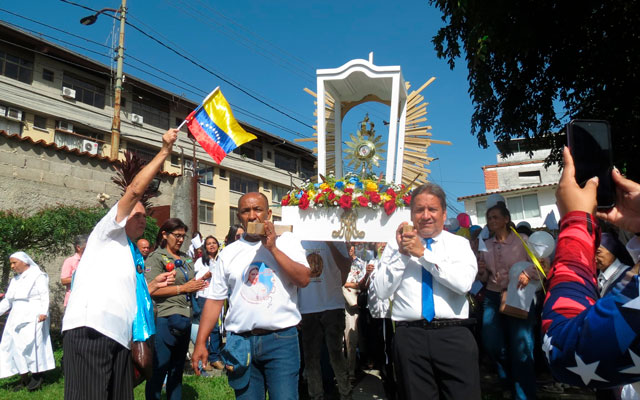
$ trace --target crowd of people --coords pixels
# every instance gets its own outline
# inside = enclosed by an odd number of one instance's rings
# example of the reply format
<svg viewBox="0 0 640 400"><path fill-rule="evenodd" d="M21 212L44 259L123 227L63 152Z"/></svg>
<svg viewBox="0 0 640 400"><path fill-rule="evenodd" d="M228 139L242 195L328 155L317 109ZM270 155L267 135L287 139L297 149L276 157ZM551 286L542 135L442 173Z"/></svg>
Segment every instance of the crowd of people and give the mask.
<svg viewBox="0 0 640 400"><path fill-rule="evenodd" d="M564 169L556 195L561 218L557 239L544 230L514 224L504 198L493 194L487 203L486 227L472 226L466 213L448 220L445 194L439 186L425 183L411 193L411 220L399 225L389 243L306 242L291 232L276 235L267 198L259 192L246 193L239 199L237 216L241 224L231 227L222 245L213 235L203 238L193 231L189 252L183 252L190 234L187 224L174 217L162 223L155 244L143 238L147 214L139 199L170 153L178 131L168 130L159 153L140 171L124 194L88 236L78 236L73 243L74 254L64 262L59 282L65 287L63 338L65 399L132 399L134 386L145 380L146 399L182 399L182 382L187 356L196 374L223 369L237 399L296 399L303 390L310 399L321 399L331 390L342 399L352 399L353 387L365 369L378 369L388 399L481 399L480 368L483 358L497 373L505 393L516 399L535 399L538 365L544 365L558 382L597 389L598 398L638 398L633 384L640 379L640 347L635 333L640 331L640 286L637 275L640 223L640 185L613 171L618 201L612 210L596 210L596 178L581 187L576 183L570 151L564 149ZM9 313L0 344L0 378L20 374L18 389L38 390L45 371L55 368L49 331L49 278L27 254L19 251L9 258L14 275L0 304L0 314ZM247 226L254 221L264 224L264 234L249 233Z"/></svg>

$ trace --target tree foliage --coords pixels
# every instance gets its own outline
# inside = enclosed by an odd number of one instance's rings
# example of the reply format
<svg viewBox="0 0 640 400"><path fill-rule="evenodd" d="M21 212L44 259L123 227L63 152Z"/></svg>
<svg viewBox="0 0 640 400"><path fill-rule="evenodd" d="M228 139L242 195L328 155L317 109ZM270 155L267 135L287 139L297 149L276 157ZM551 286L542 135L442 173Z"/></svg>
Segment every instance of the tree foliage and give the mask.
<svg viewBox="0 0 640 400"><path fill-rule="evenodd" d="M1 286L5 287L10 275L9 256L16 251L26 251L37 263L64 254L70 254L72 250L71 246L74 236L81 234L88 234L105 214L109 210L101 208L82 208L61 205L57 207L44 209L32 215L28 215L17 212L0 211L0 261L2 268ZM147 217L147 225L143 237L153 243L159 229L154 218Z"/></svg>
<svg viewBox="0 0 640 400"><path fill-rule="evenodd" d="M640 178L640 164L632 161L640 149L636 142L640 125L640 1L604 1L586 0L581 2L534 0L515 1L443 0L428 0L442 11L445 24L432 39L439 57L447 60L452 69L459 57L464 57L468 70L469 92L475 108L470 125L480 147L488 148L487 135L491 133L497 141L507 141L513 137L526 138L527 145L532 145L532 139L546 138L555 147L549 161L558 160L565 138L558 136L571 118L605 119L611 122L615 164L634 179Z"/></svg>

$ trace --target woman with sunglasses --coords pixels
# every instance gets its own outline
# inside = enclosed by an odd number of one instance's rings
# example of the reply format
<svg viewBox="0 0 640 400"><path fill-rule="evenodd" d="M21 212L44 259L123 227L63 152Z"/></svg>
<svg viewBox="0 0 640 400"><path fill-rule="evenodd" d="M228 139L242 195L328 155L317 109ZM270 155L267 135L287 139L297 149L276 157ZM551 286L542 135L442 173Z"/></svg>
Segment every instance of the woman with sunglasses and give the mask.
<svg viewBox="0 0 640 400"><path fill-rule="evenodd" d="M175 281L174 285L158 289L152 295L157 308L156 330L153 359L153 376L147 383L145 389L146 399L160 399L164 381L166 376L166 391L168 400L182 399L182 376L189 343L193 308L197 306L194 294L206 286L205 280L195 280L193 260L181 251L188 228L179 218L170 218L160 227L157 239L158 249L147 257L145 275L148 282L152 280L158 275L165 272L175 270Z"/></svg>

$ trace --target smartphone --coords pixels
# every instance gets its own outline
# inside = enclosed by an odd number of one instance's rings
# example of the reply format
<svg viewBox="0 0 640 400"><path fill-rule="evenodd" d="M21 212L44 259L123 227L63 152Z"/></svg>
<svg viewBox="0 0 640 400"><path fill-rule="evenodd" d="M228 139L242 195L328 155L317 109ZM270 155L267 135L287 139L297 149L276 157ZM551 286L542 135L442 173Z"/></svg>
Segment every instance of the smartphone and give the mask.
<svg viewBox="0 0 640 400"><path fill-rule="evenodd" d="M602 120L588 120L574 119L567 126L567 140L575 165L575 177L578 184L583 188L587 181L595 176L599 177L599 183L597 191L597 209L609 209L615 206L615 186L612 179L613 160L610 127L609 122Z"/></svg>

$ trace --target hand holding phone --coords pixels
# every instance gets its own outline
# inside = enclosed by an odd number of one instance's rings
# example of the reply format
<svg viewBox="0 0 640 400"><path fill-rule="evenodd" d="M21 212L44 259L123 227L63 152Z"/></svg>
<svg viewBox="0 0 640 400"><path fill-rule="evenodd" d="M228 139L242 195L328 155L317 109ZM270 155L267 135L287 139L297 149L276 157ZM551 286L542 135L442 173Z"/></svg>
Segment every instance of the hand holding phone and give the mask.
<svg viewBox="0 0 640 400"><path fill-rule="evenodd" d="M615 186L612 180L613 161L610 128L609 122L601 120L581 120L577 119L571 121L567 126L567 141L575 166L575 179L580 187L584 187L588 180L597 176L599 181L597 192L597 209L602 210L610 209L615 206L616 199Z"/></svg>

